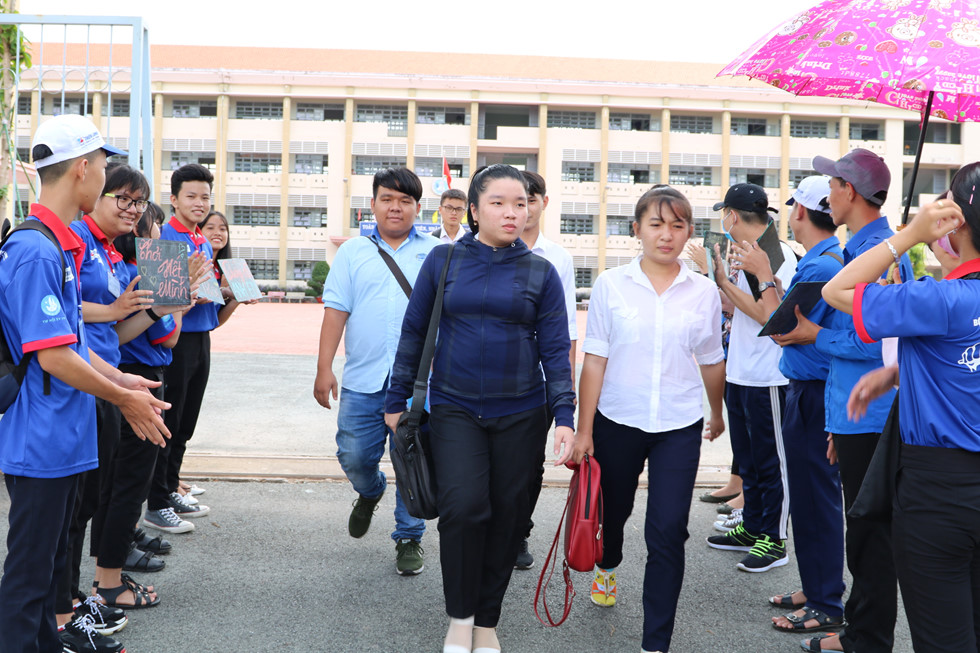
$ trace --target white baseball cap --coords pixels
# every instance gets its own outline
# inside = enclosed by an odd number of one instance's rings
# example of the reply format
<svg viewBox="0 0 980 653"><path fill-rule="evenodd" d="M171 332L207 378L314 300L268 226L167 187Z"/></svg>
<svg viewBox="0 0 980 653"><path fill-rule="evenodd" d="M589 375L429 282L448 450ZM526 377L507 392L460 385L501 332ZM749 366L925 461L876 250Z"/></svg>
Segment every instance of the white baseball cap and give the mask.
<svg viewBox="0 0 980 653"><path fill-rule="evenodd" d="M811 210L822 212L829 212L829 206L827 202L830 192L830 177L822 175L805 177L798 185L792 197L785 204L791 206L797 202Z"/></svg>
<svg viewBox="0 0 980 653"><path fill-rule="evenodd" d="M36 169L52 165L88 154L99 149L105 150L107 155L128 155L125 151L107 145L98 129L93 122L82 116L73 114L67 114L54 117L42 123L35 132L31 149L39 145L45 145L52 151L51 155L34 162Z"/></svg>

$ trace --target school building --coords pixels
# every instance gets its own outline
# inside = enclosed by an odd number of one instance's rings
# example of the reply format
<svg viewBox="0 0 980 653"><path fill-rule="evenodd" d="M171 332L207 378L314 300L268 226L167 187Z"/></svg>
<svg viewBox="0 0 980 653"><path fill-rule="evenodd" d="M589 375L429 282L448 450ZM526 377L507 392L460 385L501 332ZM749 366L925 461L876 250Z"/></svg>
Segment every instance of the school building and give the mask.
<svg viewBox="0 0 980 653"><path fill-rule="evenodd" d="M895 178L885 210L892 222L900 221L901 178L911 167L918 131L918 115L877 104L798 97L749 79L714 77L722 65L567 58L335 50L157 45L152 47L153 154L143 165L155 168L154 200L168 208L170 171L188 162L202 163L215 173L214 205L229 217L235 256L246 258L261 285L303 286L315 262L332 260L338 246L358 232L358 221L370 219L371 179L377 169L406 165L421 177L424 188L421 220L430 221L438 205L444 157L453 175L452 186L465 191L471 170L486 164L507 163L541 173L547 179L550 203L543 220L544 233L571 251L579 287L589 287L599 271L625 263L640 250L629 231L636 199L653 183L674 184L691 199L699 233L718 224L711 207L732 183L748 181L765 186L785 217L784 202L800 179L811 173L812 156L838 157L855 147L865 147L885 157ZM26 158L33 129L48 116L69 112L91 115L113 144L126 145L130 108L127 46L45 44L42 53L35 44L35 67L22 76L17 106L18 152ZM980 148L980 127L935 121L930 126L912 206L928 200L946 188L951 174ZM22 187L20 200L31 201L31 190ZM60 79L43 68L68 70Z"/></svg>

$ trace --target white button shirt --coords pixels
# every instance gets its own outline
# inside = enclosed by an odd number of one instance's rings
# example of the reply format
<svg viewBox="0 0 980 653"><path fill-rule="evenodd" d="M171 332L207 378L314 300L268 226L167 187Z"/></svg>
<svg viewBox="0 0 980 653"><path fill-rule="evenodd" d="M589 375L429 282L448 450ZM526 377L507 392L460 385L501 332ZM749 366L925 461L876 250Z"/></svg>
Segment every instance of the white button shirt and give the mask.
<svg viewBox="0 0 980 653"><path fill-rule="evenodd" d="M576 301L575 296L575 279L573 261L571 255L560 245L548 239L539 233L538 237L530 251L540 256L552 263L559 275L564 291L570 341L577 341Z"/></svg>
<svg viewBox="0 0 980 653"><path fill-rule="evenodd" d="M440 226L440 234L439 239L442 243L451 244L461 239L468 231L460 224L455 238L448 236L444 222Z"/></svg>
<svg viewBox="0 0 980 653"><path fill-rule="evenodd" d="M724 359L721 336L721 303L715 283L679 264L680 270L672 285L659 296L640 267L640 256L629 264L602 272L595 282L589 304L586 336L582 351L608 359L597 408L610 420L651 433L664 432L689 426L703 417L703 387L698 366L716 364Z"/></svg>

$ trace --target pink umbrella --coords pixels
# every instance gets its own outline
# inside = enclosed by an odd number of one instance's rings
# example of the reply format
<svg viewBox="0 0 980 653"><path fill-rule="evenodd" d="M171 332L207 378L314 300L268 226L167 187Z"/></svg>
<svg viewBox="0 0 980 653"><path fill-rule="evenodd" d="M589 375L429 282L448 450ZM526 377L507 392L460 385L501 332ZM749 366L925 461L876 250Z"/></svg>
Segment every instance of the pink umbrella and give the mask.
<svg viewBox="0 0 980 653"><path fill-rule="evenodd" d="M744 75L761 80L797 95L835 97L877 102L918 112L923 116L910 188L914 188L929 116L959 122L980 120L980 2L973 0L826 0L778 26L722 70L720 75ZM907 222L911 193L906 198L903 223Z"/></svg>

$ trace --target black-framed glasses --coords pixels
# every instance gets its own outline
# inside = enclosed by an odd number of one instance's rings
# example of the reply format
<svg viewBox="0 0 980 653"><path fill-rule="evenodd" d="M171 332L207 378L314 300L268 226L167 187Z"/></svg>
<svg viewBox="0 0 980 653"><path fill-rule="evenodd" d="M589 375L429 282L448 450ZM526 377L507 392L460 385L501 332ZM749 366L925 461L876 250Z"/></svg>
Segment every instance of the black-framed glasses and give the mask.
<svg viewBox="0 0 980 653"><path fill-rule="evenodd" d="M123 211L128 210L135 205L136 210L139 214L145 212L149 203L147 200L137 200L124 195L118 195L111 193L104 193L105 198L106 197L114 198L118 209Z"/></svg>
<svg viewBox="0 0 980 653"><path fill-rule="evenodd" d="M466 209L465 207L455 207L447 205L441 205L440 208L445 210L449 213L455 215L464 213Z"/></svg>

